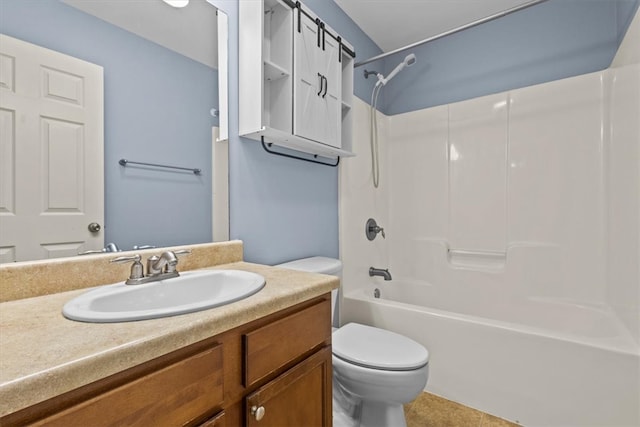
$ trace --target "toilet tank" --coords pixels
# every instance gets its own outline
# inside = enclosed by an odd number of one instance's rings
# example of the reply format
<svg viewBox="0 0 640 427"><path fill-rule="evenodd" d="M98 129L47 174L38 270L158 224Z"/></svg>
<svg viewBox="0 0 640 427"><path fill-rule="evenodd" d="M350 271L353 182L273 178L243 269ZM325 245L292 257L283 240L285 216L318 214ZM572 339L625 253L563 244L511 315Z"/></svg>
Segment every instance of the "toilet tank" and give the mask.
<svg viewBox="0 0 640 427"><path fill-rule="evenodd" d="M307 258L295 260L274 266L276 267L289 269L313 273L317 273L338 276L340 279L342 275L342 264L340 260L332 258L319 256L316 256ZM332 311L331 315L332 321L332 326L339 327L339 310L337 309L339 302L339 294L338 290L333 290L331 294L332 304Z"/></svg>
<svg viewBox="0 0 640 427"><path fill-rule="evenodd" d="M307 258L295 260L277 265L276 267L284 268L308 272L326 274L341 277L342 267L341 261L337 259L319 256L316 256Z"/></svg>

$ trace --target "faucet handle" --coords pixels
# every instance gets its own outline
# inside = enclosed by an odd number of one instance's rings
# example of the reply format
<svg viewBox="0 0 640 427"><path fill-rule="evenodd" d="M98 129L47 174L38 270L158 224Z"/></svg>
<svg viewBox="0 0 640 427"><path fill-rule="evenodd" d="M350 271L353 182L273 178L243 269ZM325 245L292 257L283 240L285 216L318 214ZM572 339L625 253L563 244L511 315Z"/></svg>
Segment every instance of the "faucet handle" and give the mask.
<svg viewBox="0 0 640 427"><path fill-rule="evenodd" d="M134 250L138 250L151 249L156 248L156 246L150 245L134 245L132 249Z"/></svg>
<svg viewBox="0 0 640 427"><path fill-rule="evenodd" d="M98 254L104 253L107 252L103 249L99 249L101 250L90 250L78 252L77 255L81 255Z"/></svg>
<svg viewBox="0 0 640 427"><path fill-rule="evenodd" d="M137 254L130 256L123 256L117 257L109 261L112 263L124 263L134 261L131 267L131 271L129 279L139 279L144 277L144 270L143 266L141 262L141 256Z"/></svg>
<svg viewBox="0 0 640 427"><path fill-rule="evenodd" d="M109 261L112 263L123 263L132 261L136 262L140 262L142 257L138 254L134 254L136 255L126 256L121 256L114 258Z"/></svg>
<svg viewBox="0 0 640 427"><path fill-rule="evenodd" d="M386 238L383 228L379 226L373 218L369 218L366 223L365 232L366 230L366 236L368 240L373 241L378 233L381 233L382 237Z"/></svg>
<svg viewBox="0 0 640 427"><path fill-rule="evenodd" d="M189 249L183 249L174 251L173 252L176 256L181 255L187 255L192 253L193 252Z"/></svg>

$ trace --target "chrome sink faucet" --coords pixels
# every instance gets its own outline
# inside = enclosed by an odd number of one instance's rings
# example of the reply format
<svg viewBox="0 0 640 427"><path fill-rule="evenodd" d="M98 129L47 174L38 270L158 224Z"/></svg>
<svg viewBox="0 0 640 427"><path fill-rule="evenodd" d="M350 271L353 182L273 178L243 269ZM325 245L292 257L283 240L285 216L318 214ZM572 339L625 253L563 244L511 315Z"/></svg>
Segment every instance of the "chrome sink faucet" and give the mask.
<svg viewBox="0 0 640 427"><path fill-rule="evenodd" d="M177 251L165 251L159 256L153 255L147 259L147 275L144 274L144 268L141 262L141 256L137 254L130 256L125 256L114 258L109 262L118 263L133 262L130 275L124 284L131 285L135 285L157 281L180 276L176 268L178 263L178 255L190 254L191 250L179 250Z"/></svg>
<svg viewBox="0 0 640 427"><path fill-rule="evenodd" d="M369 276L373 277L375 276L379 276L383 277L385 281L389 281L393 279L388 269L379 269L372 267L370 267L369 272Z"/></svg>
<svg viewBox="0 0 640 427"><path fill-rule="evenodd" d="M165 273L176 273L176 266L178 262L178 259L175 253L171 251L164 251L159 257L154 255L148 258L147 263L147 276L153 276Z"/></svg>

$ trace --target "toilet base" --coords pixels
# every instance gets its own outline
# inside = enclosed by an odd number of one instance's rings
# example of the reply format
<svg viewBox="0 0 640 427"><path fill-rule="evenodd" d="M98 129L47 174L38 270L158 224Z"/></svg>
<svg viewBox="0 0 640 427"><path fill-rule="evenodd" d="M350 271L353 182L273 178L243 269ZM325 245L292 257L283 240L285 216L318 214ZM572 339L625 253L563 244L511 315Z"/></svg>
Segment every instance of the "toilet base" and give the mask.
<svg viewBox="0 0 640 427"><path fill-rule="evenodd" d="M359 427L406 427L406 422L404 412L403 405L399 404L394 405L384 404L377 402L363 402L361 410L361 418Z"/></svg>
<svg viewBox="0 0 640 427"><path fill-rule="evenodd" d="M333 391L333 427L406 427L406 422L404 412L403 404L387 404L379 402L366 402L344 393L341 389L334 384Z"/></svg>

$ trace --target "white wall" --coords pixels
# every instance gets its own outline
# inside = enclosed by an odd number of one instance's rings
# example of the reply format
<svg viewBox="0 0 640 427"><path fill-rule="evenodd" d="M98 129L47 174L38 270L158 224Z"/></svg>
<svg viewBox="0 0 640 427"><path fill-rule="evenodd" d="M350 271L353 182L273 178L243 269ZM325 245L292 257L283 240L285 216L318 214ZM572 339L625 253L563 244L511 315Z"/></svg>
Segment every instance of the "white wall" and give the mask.
<svg viewBox="0 0 640 427"><path fill-rule="evenodd" d="M377 305L350 298L347 319L372 322L415 338L429 347L435 368L427 388L438 394L497 415L524 420L544 420L536 425L634 425L637 421L638 370L637 354L640 343L640 98L640 65L633 51L640 50L637 16L628 34L637 38L623 42L617 65L608 70L389 117L381 115L381 189L372 189L368 105L358 101L355 105L354 141L357 157L342 161L340 185L340 244L344 268L343 289L346 294L383 285L381 278L368 278L368 266L389 267L394 279L389 288L405 282L424 287L430 307L474 315L478 307L486 306L489 318L496 299L505 307L520 309L511 301L545 301L560 309L531 313L548 321L557 316L567 327L593 331L594 347L563 346L559 340L542 338L554 344L549 347L505 327L488 330L506 337L493 342L482 335L483 327L465 326L438 315L428 322L414 310L382 309ZM369 216L379 221L388 235L369 243L364 236L364 223ZM581 307L595 307L603 318L580 317ZM608 340L620 339L619 351L604 350ZM472 256L448 255L448 249L471 251ZM567 304L575 306L575 317L565 313ZM504 359L492 356L491 350L507 355ZM597 374L583 374L600 365ZM532 353L536 363L526 363Z"/></svg>
<svg viewBox="0 0 640 427"><path fill-rule="evenodd" d="M611 124L607 154L605 158L608 173L606 183L608 192L607 209L607 301L640 344L640 145L640 78L640 13L637 13L609 71L609 119Z"/></svg>
<svg viewBox="0 0 640 427"><path fill-rule="evenodd" d="M390 183L389 263L396 277L441 288L442 307L461 312L452 300L463 301L459 292L482 294L487 291L557 299L580 304L602 304L605 296L604 227L604 185L602 149L605 135L600 132L603 121L603 74L595 73L388 118L390 124L388 148L390 163L387 179ZM466 268L465 280L460 280L455 267ZM472 252L473 257L457 257L457 251Z"/></svg>
<svg viewBox="0 0 640 427"><path fill-rule="evenodd" d="M368 107L363 103L355 104L354 140L357 157L345 160L341 166L340 203L341 256L345 264L344 292L381 280L367 277L368 266L389 267L395 280L407 280L438 288L441 308L464 312L464 307L454 305L460 295L488 298L499 296L551 299L558 302L594 306L614 313L636 342L640 344L640 275L638 242L640 235L640 148L640 66L628 63L640 45L640 38L623 42L618 68L399 115L380 118L381 186L375 191L372 186ZM387 230L387 240L366 241L363 224L372 216ZM447 250L473 251L473 257L453 258ZM627 37L637 33L637 16ZM460 265L467 271L460 275Z"/></svg>
<svg viewBox="0 0 640 427"><path fill-rule="evenodd" d="M618 50L611 64L611 68L618 68L627 65L640 64L640 12L636 12L635 16L632 21Z"/></svg>
<svg viewBox="0 0 640 427"><path fill-rule="evenodd" d="M339 216L340 248L340 257L343 262L343 292L348 292L353 286L364 285L372 281L368 274L369 267L388 268L387 244L380 234L372 242L365 237L365 224L369 218L374 218L378 225L388 230L388 177L387 131L388 119L378 112L380 175L380 185L378 189L373 188L369 131L371 122L369 105L354 96L353 106L353 151L357 154L355 157L342 159L340 166L340 185L339 196L340 212Z"/></svg>

